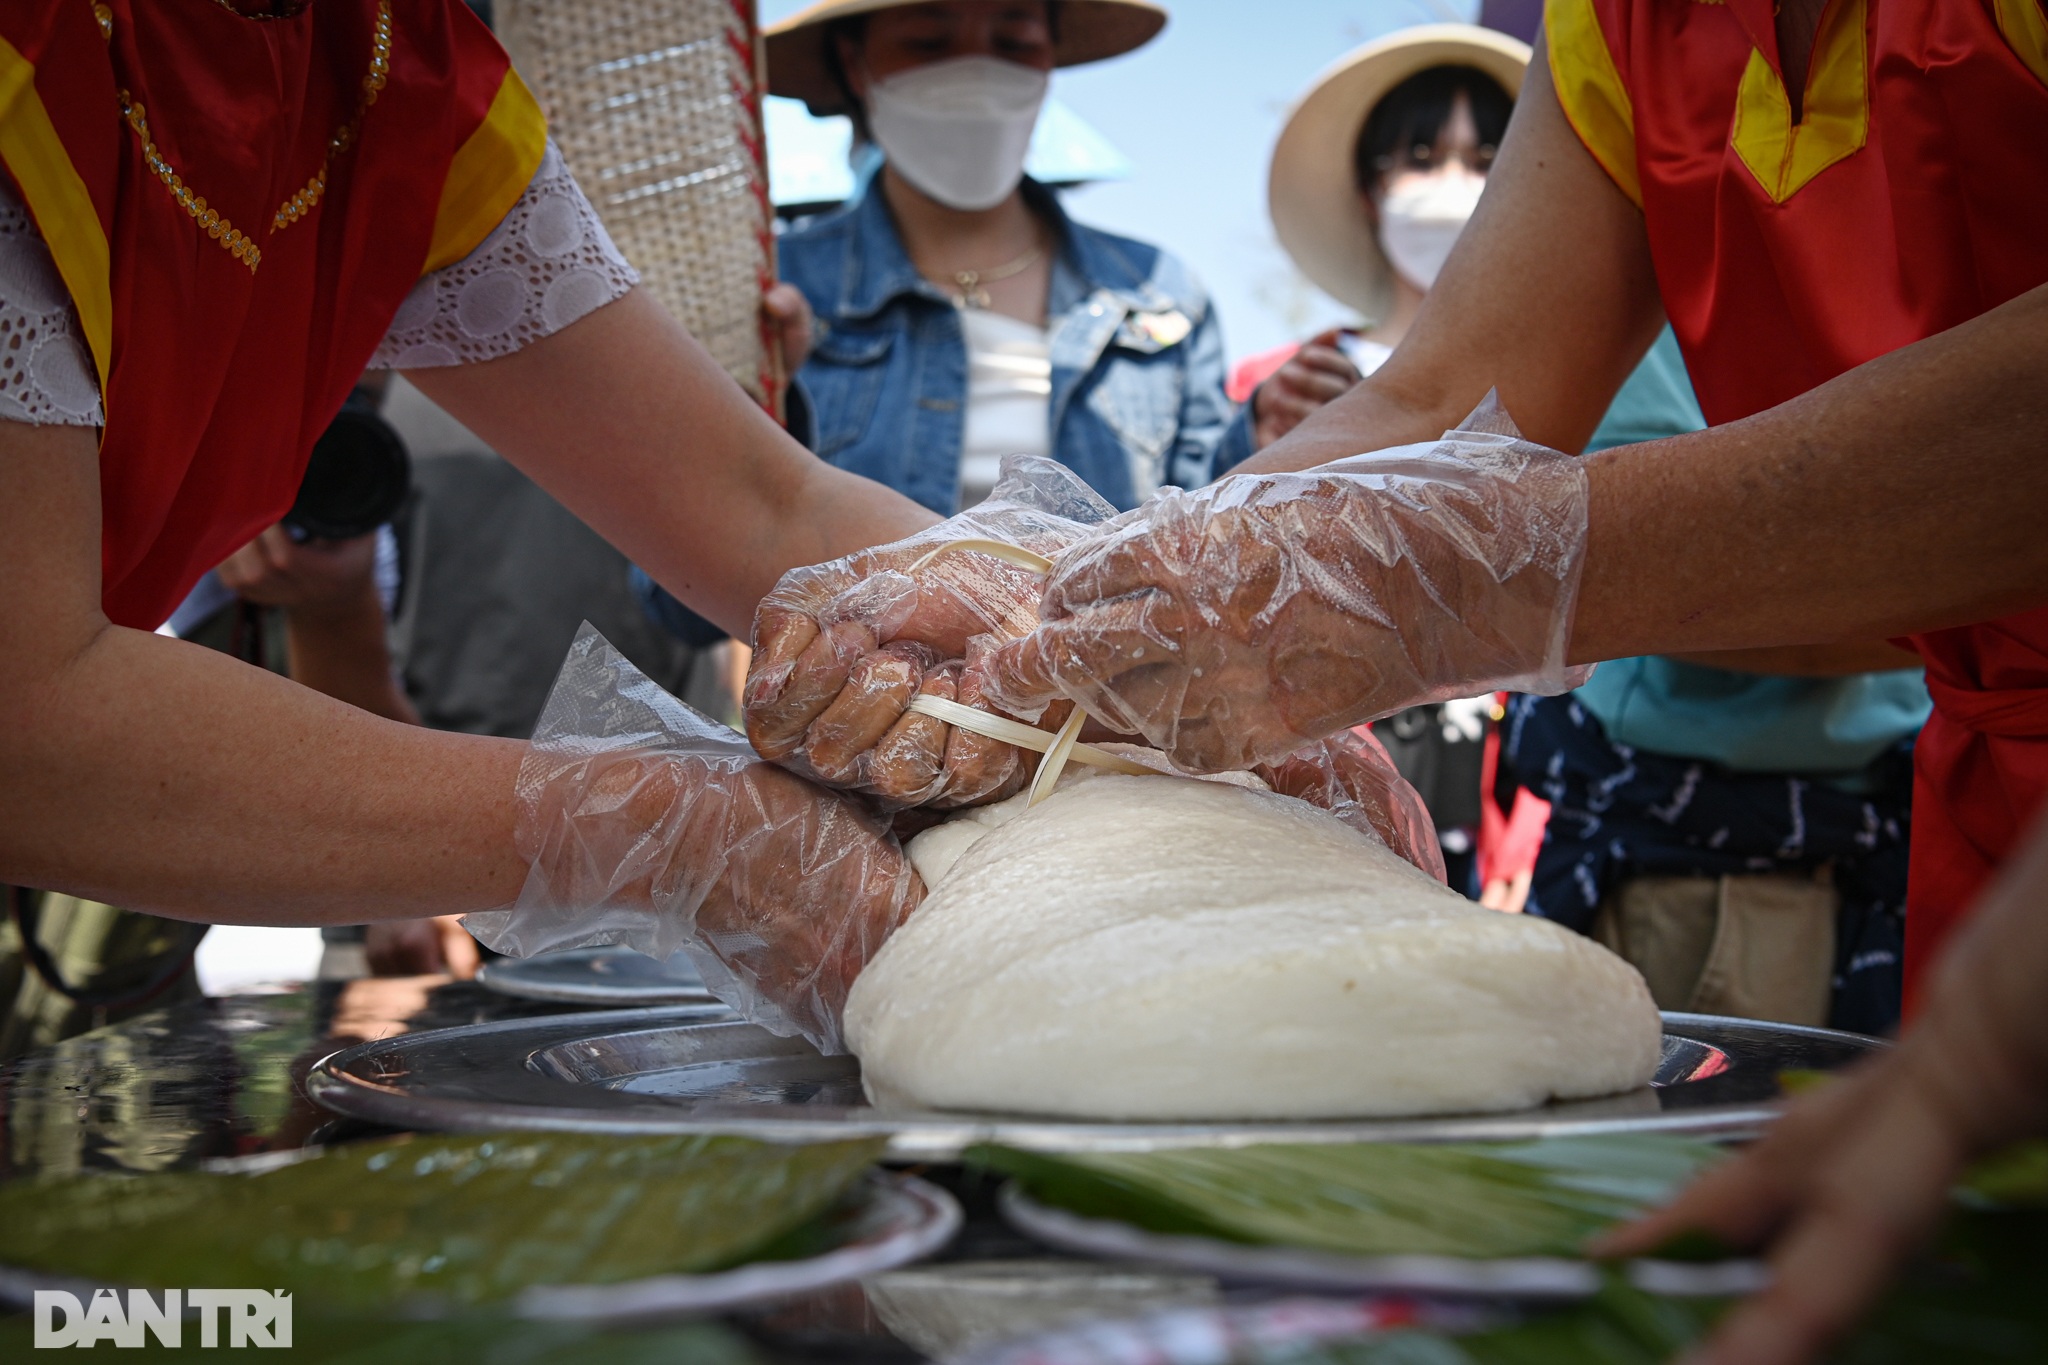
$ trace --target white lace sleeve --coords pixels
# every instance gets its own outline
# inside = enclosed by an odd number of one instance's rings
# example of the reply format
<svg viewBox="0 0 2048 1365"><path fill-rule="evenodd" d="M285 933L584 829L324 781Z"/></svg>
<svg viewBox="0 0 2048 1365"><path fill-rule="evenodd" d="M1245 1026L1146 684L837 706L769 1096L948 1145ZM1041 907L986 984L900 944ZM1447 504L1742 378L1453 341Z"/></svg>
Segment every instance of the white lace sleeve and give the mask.
<svg viewBox="0 0 2048 1365"><path fill-rule="evenodd" d="M103 426L98 380L69 294L33 221L4 178L0 178L0 419L38 425Z"/></svg>
<svg viewBox="0 0 2048 1365"><path fill-rule="evenodd" d="M625 293L640 279L616 248L551 140L532 182L496 229L466 258L422 277L405 299L369 368L416 369L478 362L506 355L557 331Z"/></svg>

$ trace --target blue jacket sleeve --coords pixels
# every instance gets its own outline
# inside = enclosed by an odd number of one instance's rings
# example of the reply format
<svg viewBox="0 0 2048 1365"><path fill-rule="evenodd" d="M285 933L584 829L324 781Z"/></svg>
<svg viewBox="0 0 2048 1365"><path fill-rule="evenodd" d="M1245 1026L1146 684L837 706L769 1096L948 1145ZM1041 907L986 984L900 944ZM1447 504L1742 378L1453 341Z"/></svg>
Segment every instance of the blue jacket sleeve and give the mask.
<svg viewBox="0 0 2048 1365"><path fill-rule="evenodd" d="M1207 483L1251 454L1249 425L1225 393L1227 372L1220 324L1212 307L1205 307L1199 323L1188 340L1179 425L1167 471L1170 481L1184 488L1195 488Z"/></svg>
<svg viewBox="0 0 2048 1365"><path fill-rule="evenodd" d="M1236 411L1217 448L1211 473L1211 479L1222 477L1254 454L1253 416L1251 401L1236 406Z"/></svg>

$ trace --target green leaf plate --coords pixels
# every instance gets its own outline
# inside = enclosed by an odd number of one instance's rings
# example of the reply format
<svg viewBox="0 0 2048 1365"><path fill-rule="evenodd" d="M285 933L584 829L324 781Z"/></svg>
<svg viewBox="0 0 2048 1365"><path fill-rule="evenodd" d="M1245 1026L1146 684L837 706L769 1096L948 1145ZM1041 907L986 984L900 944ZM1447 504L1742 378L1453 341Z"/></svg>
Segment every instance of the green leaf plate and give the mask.
<svg viewBox="0 0 2048 1365"><path fill-rule="evenodd" d="M1602 1273L1577 1254L1588 1237L1660 1201L1721 1155L1716 1147L1682 1139L1642 1135L1613 1135L1488 1145L1280 1145L1138 1153L1041 1154L988 1146L969 1153L972 1162L1016 1178L1000 1198L1006 1217L1030 1236L1084 1254L1153 1259L1210 1271L1228 1279L1327 1290L1578 1298L1598 1291ZM1645 1261L1629 1269L1635 1282L1671 1294L1728 1294L1755 1287L1760 1277L1753 1263L1724 1261L1697 1266Z"/></svg>
<svg viewBox="0 0 2048 1365"><path fill-rule="evenodd" d="M0 1297L27 1299L29 1289L85 1283L145 1287L256 1287L290 1291L307 1312L381 1311L419 1319L484 1311L547 1319L626 1320L703 1309L836 1283L929 1254L957 1231L960 1214L948 1195L920 1182L866 1177L884 1144L875 1139L791 1146L716 1136L621 1138L573 1133L395 1138L322 1150L301 1159L266 1158L166 1174L70 1176L0 1185L0 1226L6 1227Z"/></svg>

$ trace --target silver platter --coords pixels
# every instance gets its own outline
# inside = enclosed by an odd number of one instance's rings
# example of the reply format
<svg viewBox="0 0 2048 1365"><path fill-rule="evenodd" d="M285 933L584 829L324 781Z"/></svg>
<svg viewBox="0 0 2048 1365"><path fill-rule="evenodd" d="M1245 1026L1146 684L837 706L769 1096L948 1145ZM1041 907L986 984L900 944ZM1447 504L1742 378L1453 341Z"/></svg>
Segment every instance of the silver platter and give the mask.
<svg viewBox="0 0 2048 1365"><path fill-rule="evenodd" d="M713 1003L714 999L687 957L680 953L665 962L622 947L573 949L524 959L506 959L488 963L477 972L478 983L501 994L527 999L608 1007L640 1007L671 1004Z"/></svg>
<svg viewBox="0 0 2048 1365"><path fill-rule="evenodd" d="M661 1275L617 1283L529 1287L501 1307L511 1317L537 1321L567 1321L591 1324L636 1324L714 1312L809 1293L865 1279L934 1255L954 1239L964 1221L961 1207L946 1190L906 1175L871 1172L853 1197L825 1216L826 1250L795 1260L750 1262L724 1271ZM0 1264L0 1306L27 1310L37 1290L63 1290L88 1303L97 1289L124 1287ZM391 1306L394 1319L427 1320L448 1315L443 1305L429 1301L400 1301ZM276 1154L265 1154L244 1165L234 1162L210 1163L210 1170L260 1169L277 1164ZM290 1153L292 1160L311 1155L311 1151Z"/></svg>
<svg viewBox="0 0 2048 1365"><path fill-rule="evenodd" d="M997 1203L1006 1222L1045 1245L1086 1256L1207 1272L1226 1282L1326 1293L1498 1297L1539 1301L1588 1299L1600 1291L1608 1272L1595 1262L1559 1257L1474 1258L1436 1255L1352 1256L1303 1248L1241 1244L1203 1236L1160 1233L1117 1221L1089 1217L1035 1201L1013 1181L1001 1190ZM1750 1259L1697 1263L1637 1259L1621 1267L1625 1279L1646 1292L1679 1297L1733 1297L1756 1292L1768 1283L1767 1267Z"/></svg>
<svg viewBox="0 0 2048 1365"><path fill-rule="evenodd" d="M1561 1135L1645 1131L1731 1137L1753 1133L1775 1116L1782 1071L1835 1069L1883 1044L1863 1035L1711 1016L1666 1013L1663 1061L1650 1086L1627 1094L1502 1114L1414 1119L1294 1122L1092 1123L1013 1115L878 1109L865 1103L854 1058L822 1056L801 1040L777 1037L713 1005L566 1015L400 1035L355 1046L318 1062L306 1081L313 1099L340 1113L394 1127L454 1131L533 1129L646 1133L709 1132L791 1141L870 1135L887 1136L895 1160L950 1160L978 1141L1044 1151L1132 1150L1277 1142L1509 1141Z"/></svg>

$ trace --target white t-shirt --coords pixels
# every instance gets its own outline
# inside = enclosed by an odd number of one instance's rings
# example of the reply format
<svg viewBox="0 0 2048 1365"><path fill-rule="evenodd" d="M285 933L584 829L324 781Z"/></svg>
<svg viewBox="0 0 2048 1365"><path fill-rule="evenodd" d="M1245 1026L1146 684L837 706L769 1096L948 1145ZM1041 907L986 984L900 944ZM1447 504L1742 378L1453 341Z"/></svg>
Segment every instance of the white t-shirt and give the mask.
<svg viewBox="0 0 2048 1365"><path fill-rule="evenodd" d="M968 358L968 385L959 471L960 510L984 501L998 480L1002 457L1011 454L1051 455L1050 420L1051 367L1048 329L984 309L964 308L960 310Z"/></svg>
<svg viewBox="0 0 2048 1365"><path fill-rule="evenodd" d="M1345 330L1338 333L1339 348L1358 371L1361 377L1369 376L1382 366L1392 353L1392 348L1381 343L1370 340L1355 331Z"/></svg>

